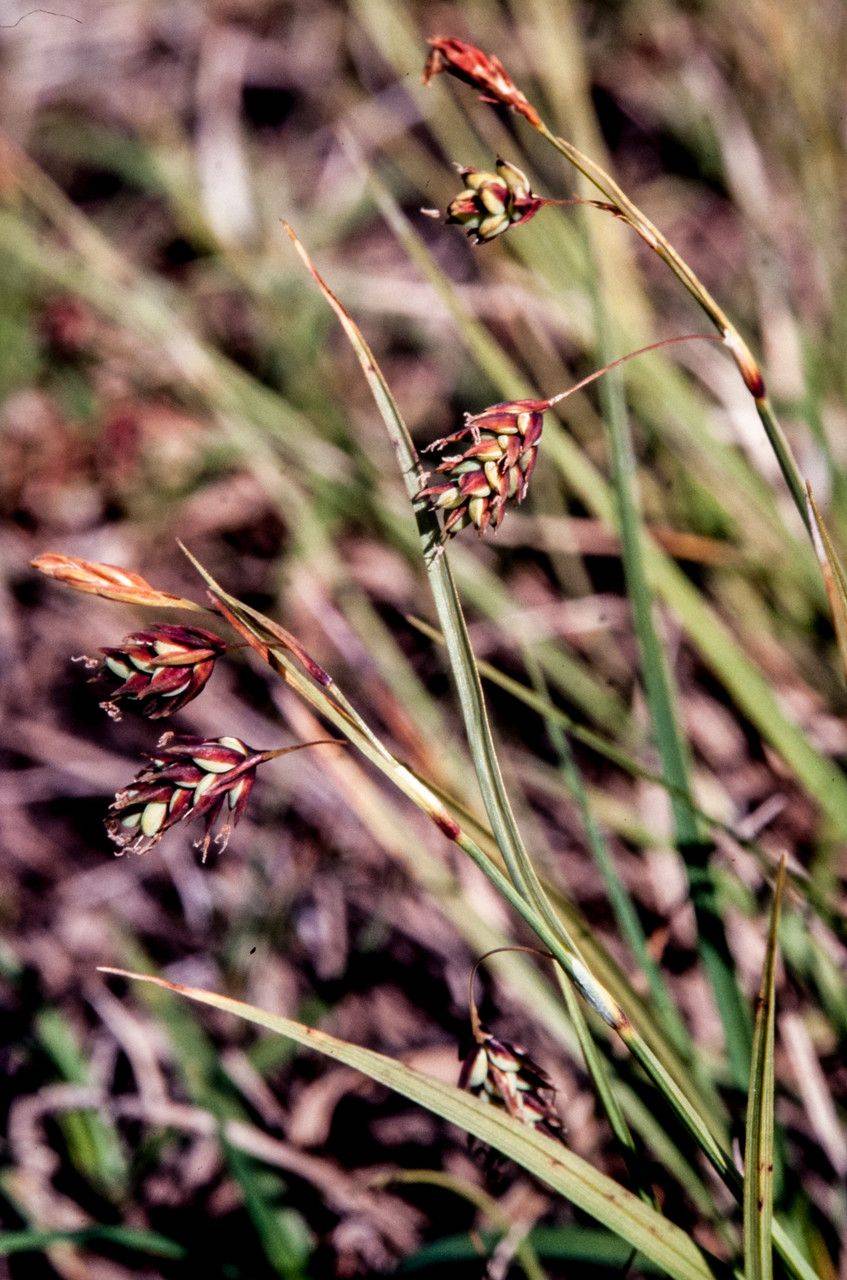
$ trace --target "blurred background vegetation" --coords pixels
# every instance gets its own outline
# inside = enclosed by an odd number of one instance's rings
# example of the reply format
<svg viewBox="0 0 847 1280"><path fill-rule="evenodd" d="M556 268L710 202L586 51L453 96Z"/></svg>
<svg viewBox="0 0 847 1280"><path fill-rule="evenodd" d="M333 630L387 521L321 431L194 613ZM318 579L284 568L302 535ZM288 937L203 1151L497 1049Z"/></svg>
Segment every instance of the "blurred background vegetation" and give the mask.
<svg viewBox="0 0 847 1280"><path fill-rule="evenodd" d="M0 468L4 730L0 908L5 1140L0 1157L0 1267L14 1277L312 1277L361 1274L480 1275L491 1240L520 1223L546 1274L623 1274L629 1251L510 1168L491 1180L469 1158L460 1134L354 1075L163 996L106 986L94 965L120 962L243 996L453 1080L467 1024L466 975L481 950L519 931L479 874L351 753L303 753L268 765L229 851L203 867L179 829L146 857L114 860L101 824L105 806L156 736L155 725L106 719L73 656L119 641L141 615L37 581L28 561L45 548L134 568L167 590L198 591L174 544L181 537L227 587L282 620L335 676L405 761L480 813L442 648L409 619L434 620L411 515L392 452L353 354L278 225L290 219L371 342L420 446L458 427L462 414L514 394L552 395L610 357L658 338L708 327L668 272L626 229L601 215L554 209L479 251L418 209L445 205L459 188L452 162L490 167L494 153L525 166L543 195L573 195L574 175L524 127L444 78L422 88L425 36L451 32L498 53L562 133L604 163L677 246L762 355L770 392L839 545L847 543L847 256L845 252L847 12L840 1L478 0L452 5L377 0L215 3L70 0L53 12L6 0L0 7ZM847 811L845 693L818 568L737 370L716 346L694 343L643 357L624 371L659 622L677 686L699 805L712 817L711 883L744 1007L758 988L771 867L786 852L795 887L783 924L777 1063L781 1155L777 1200L822 1277L844 1276L847 1218L845 902ZM702 961L651 732L615 528L608 449L593 390L549 414L528 502L485 542L466 532L450 548L477 656L495 670L488 694L511 793L538 863L643 995L648 989L619 926L627 899L734 1129L743 1126L744 1092ZM554 1076L569 1146L623 1181L628 1180L571 1039L541 1019L532 961L493 963L482 1009L495 1028L526 1043ZM665 1211L720 1254L734 1210L624 1060L618 1064L646 1173ZM221 667L178 727L267 746L323 732L305 707L246 658ZM583 794L550 727L572 722Z"/></svg>

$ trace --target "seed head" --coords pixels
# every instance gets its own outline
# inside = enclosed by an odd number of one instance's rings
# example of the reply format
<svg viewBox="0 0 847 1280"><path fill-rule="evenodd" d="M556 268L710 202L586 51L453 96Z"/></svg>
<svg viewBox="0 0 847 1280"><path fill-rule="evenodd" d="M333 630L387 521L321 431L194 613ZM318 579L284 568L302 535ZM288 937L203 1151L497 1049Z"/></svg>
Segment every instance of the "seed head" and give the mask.
<svg viewBox="0 0 847 1280"><path fill-rule="evenodd" d="M539 114L515 84L499 59L494 55L488 55L473 45L453 37L438 37L429 38L430 50L423 73L423 80L426 85L437 73L446 72L477 89L483 102L503 105L522 115L536 128L541 122Z"/></svg>
<svg viewBox="0 0 847 1280"><path fill-rule="evenodd" d="M495 173L461 167L459 171L466 187L447 207L446 222L463 226L473 243L480 244L495 238L512 226L530 219L546 203L545 199L532 193L529 182L525 174L512 163L497 159Z"/></svg>
<svg viewBox="0 0 847 1280"><path fill-rule="evenodd" d="M182 821L197 817L205 817L205 834L198 843L205 861L212 839L223 851L233 830L246 808L258 765L268 758L270 753L256 751L237 738L229 736L208 740L193 736L176 736L168 732L160 739L155 753L148 756L150 762L126 789L118 793L110 807L105 829L120 851L142 853L154 846L170 828Z"/></svg>
<svg viewBox="0 0 847 1280"><path fill-rule="evenodd" d="M474 1045L462 1062L458 1086L499 1107L529 1126L552 1137L562 1140L563 1126L553 1104L555 1090L549 1078L524 1049L494 1036L478 1019L474 1019Z"/></svg>
<svg viewBox="0 0 847 1280"><path fill-rule="evenodd" d="M523 502L536 461L544 414L549 405L548 400L522 400L496 404L475 415L467 415L464 429L431 443L427 450L437 450L442 458L434 473L444 478L422 489L418 496L427 499L432 510L448 512L443 527L443 540L447 539L472 523L482 535L489 526L495 531L502 521L507 501ZM459 452L450 451L450 446L470 437L471 443Z"/></svg>
<svg viewBox="0 0 847 1280"><path fill-rule="evenodd" d="M151 719L169 716L191 701L202 691L212 672L216 661L226 650L226 643L213 633L199 628L157 623L149 629L132 633L124 638L120 646L100 649L104 659L98 665L99 674L113 685L108 696L100 705L114 718L119 718L121 705L131 705L144 716Z"/></svg>

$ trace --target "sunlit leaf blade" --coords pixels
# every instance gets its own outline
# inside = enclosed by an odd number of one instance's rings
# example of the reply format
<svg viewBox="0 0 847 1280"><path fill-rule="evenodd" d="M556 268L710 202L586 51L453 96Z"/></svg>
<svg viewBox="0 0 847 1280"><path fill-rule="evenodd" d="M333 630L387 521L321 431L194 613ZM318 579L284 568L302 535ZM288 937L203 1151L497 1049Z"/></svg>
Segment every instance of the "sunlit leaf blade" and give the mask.
<svg viewBox="0 0 847 1280"><path fill-rule="evenodd" d="M318 686L303 673L282 648L271 648L269 655L291 686L345 735L417 805L443 829L452 821L441 799L387 751L358 717L345 714L325 688ZM701 1108L687 1096L691 1081L678 1082L663 1063L665 1049L660 1057L630 1017L625 1017L616 1030L738 1200L742 1199L742 1180L721 1138L716 1138L713 1116L707 1121ZM471 838L453 823L452 838L483 870L506 900L516 909L571 976L575 977L574 955L553 936L508 879ZM211 575L193 557L189 556L218 602L227 606L246 637L262 648L264 618L224 591ZM773 1223L773 1242L794 1274L802 1280L815 1280L815 1274L796 1244L778 1220ZM578 965L582 994L593 1003L587 992L605 988L582 962Z"/></svg>
<svg viewBox="0 0 847 1280"><path fill-rule="evenodd" d="M764 966L757 1005L747 1108L743 1210L744 1226L744 1255L746 1280L771 1280L772 1270L773 1163L774 1159L774 1064L775 978L778 930L785 875L785 859L780 864L776 880Z"/></svg>
<svg viewBox="0 0 847 1280"><path fill-rule="evenodd" d="M832 615L835 632L842 663L847 674L847 579L815 499L811 486L807 482L807 504L814 548L818 559Z"/></svg>
<svg viewBox="0 0 847 1280"><path fill-rule="evenodd" d="M104 967L102 972L157 985L290 1038L356 1070L449 1121L510 1158L594 1219L612 1230L678 1280L702 1280L714 1274L700 1249L681 1229L565 1147L455 1087L443 1083L372 1050L359 1047L285 1017L215 993L173 983L152 976Z"/></svg>

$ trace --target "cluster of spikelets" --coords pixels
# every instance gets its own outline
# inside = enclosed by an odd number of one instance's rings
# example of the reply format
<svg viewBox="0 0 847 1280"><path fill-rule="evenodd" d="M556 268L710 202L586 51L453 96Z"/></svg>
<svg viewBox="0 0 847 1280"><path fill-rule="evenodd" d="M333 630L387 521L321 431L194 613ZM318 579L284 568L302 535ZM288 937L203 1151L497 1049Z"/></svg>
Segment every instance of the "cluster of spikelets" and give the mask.
<svg viewBox="0 0 847 1280"><path fill-rule="evenodd" d="M329 739L266 750L255 749L233 735L206 738L169 732L163 735L132 782L118 793L109 808L105 827L119 854L128 851L142 853L152 848L175 824L195 818L205 819L205 833L197 842L204 860L213 841L222 851L245 810L260 764L306 747L337 742ZM231 647L216 633L197 627L157 623L144 630L129 633L119 645L101 648L99 658L81 658L106 693L100 705L116 720L125 708L153 720L173 715L203 691L218 661ZM195 602L156 589L134 571L48 552L33 560L34 568L80 592L135 605L203 611ZM304 653L303 658L320 677L325 674Z"/></svg>
<svg viewBox="0 0 847 1280"><path fill-rule="evenodd" d="M560 1140L563 1136L563 1127L553 1101L555 1090L548 1076L523 1048L497 1037L474 1017L473 1022L474 1046L463 1060L458 1085L494 1106L505 1110L512 1116L532 1128Z"/></svg>
<svg viewBox="0 0 847 1280"><path fill-rule="evenodd" d="M447 513L443 526L443 537L448 538L472 523L481 535L489 528L496 531L503 518L509 500L524 501L535 465L545 410L550 406L548 401L524 400L496 404L476 415L468 415L464 428L450 436L435 441L427 450L437 450L442 460L433 472L442 479L424 486L419 496L427 500L435 510ZM470 443L459 451L451 451L451 446L470 438Z"/></svg>
<svg viewBox="0 0 847 1280"><path fill-rule="evenodd" d="M118 793L109 808L105 829L119 852L147 852L172 827L186 819L205 818L205 833L198 843L204 860L213 841L223 850L234 827L244 813L259 765L278 753L255 750L233 735L210 739L165 733L131 784ZM152 720L170 716L202 693L217 661L229 647L222 638L205 629L160 623L126 636L120 645L101 649L102 660L86 659L108 694L100 704L112 718L119 718L123 708L129 708Z"/></svg>
<svg viewBox="0 0 847 1280"><path fill-rule="evenodd" d="M469 168L460 168L459 173L465 183L465 188L447 207L446 222L463 226L474 245L493 240L512 226L530 220L547 201L533 193L526 175L513 164L498 158L495 173Z"/></svg>

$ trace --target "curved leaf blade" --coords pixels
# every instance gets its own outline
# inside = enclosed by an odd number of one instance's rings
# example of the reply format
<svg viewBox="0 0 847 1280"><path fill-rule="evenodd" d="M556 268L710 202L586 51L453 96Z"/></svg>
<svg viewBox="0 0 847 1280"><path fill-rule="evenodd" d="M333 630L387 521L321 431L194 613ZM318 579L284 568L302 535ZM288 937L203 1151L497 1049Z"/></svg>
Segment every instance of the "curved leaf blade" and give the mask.
<svg viewBox="0 0 847 1280"><path fill-rule="evenodd" d="M160 978L104 966L101 971L134 980L151 983L285 1036L357 1070L494 1147L645 1255L676 1280L714 1280L714 1274L702 1252L686 1233L606 1175L563 1146L466 1093L374 1051L345 1042L318 1029L216 993L172 983Z"/></svg>

